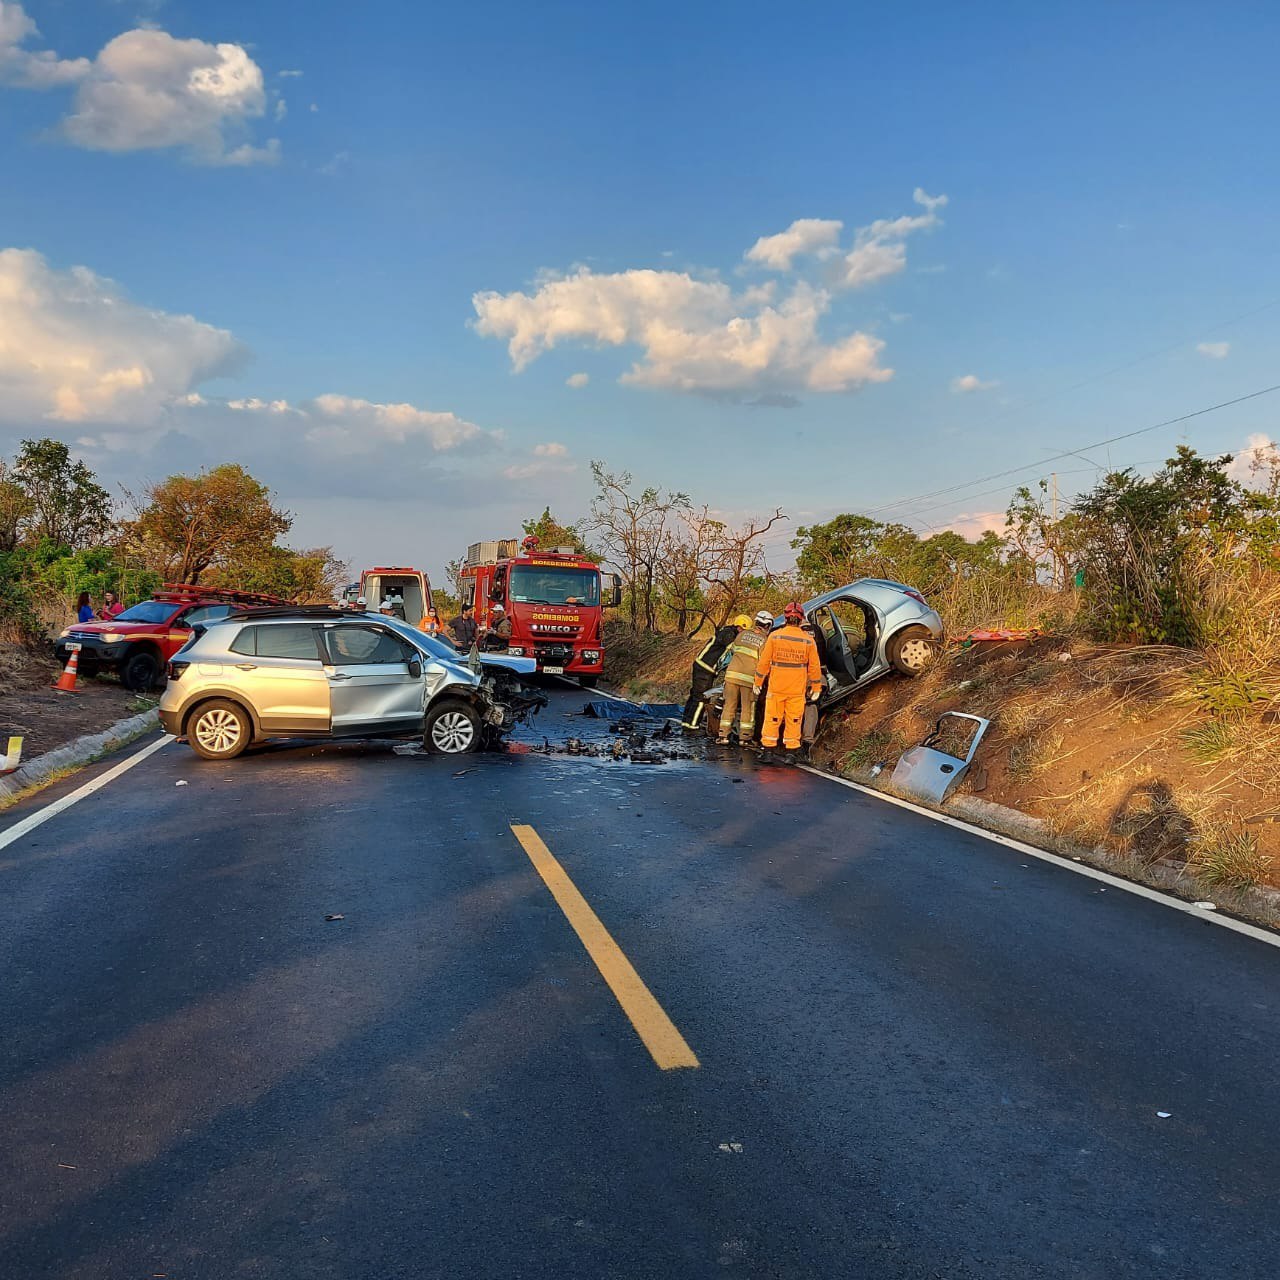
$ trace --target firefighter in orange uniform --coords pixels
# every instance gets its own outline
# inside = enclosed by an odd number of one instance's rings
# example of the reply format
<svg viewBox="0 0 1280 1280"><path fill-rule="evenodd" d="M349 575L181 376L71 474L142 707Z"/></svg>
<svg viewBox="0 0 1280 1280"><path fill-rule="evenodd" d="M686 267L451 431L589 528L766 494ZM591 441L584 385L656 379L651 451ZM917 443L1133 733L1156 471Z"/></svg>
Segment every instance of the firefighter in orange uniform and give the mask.
<svg viewBox="0 0 1280 1280"><path fill-rule="evenodd" d="M817 701L822 690L822 672L816 644L812 636L800 628L805 616L798 602L790 602L784 610L785 625L770 634L762 649L756 670L754 691L758 695L767 678L768 682L764 724L761 738L763 762L777 762L774 752L782 730L788 761L798 757L801 746L801 725L806 699Z"/></svg>

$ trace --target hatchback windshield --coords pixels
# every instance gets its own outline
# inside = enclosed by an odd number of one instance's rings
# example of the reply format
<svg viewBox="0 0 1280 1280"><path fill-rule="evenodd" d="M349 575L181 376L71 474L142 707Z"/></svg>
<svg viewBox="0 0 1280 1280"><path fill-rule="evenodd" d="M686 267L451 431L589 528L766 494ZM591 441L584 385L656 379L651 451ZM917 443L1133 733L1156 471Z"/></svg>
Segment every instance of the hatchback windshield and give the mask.
<svg viewBox="0 0 1280 1280"><path fill-rule="evenodd" d="M597 605L599 601L599 574L594 570L565 567L517 567L511 572L510 599L518 603L538 603L556 605Z"/></svg>
<svg viewBox="0 0 1280 1280"><path fill-rule="evenodd" d="M159 601L144 601L120 613L113 621L118 622L148 623L152 624L166 622L177 609L176 604Z"/></svg>

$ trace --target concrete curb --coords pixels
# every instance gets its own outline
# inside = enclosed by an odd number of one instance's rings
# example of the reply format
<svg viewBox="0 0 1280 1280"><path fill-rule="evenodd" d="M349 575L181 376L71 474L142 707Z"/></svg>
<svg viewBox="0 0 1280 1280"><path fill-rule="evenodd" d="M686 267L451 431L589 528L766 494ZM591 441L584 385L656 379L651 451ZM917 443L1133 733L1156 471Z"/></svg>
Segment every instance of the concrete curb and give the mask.
<svg viewBox="0 0 1280 1280"><path fill-rule="evenodd" d="M65 745L34 758L11 774L0 778L0 806L15 799L22 793L37 787L59 771L81 767L102 753L118 748L159 726L159 714L156 708L117 722L99 733L82 736Z"/></svg>

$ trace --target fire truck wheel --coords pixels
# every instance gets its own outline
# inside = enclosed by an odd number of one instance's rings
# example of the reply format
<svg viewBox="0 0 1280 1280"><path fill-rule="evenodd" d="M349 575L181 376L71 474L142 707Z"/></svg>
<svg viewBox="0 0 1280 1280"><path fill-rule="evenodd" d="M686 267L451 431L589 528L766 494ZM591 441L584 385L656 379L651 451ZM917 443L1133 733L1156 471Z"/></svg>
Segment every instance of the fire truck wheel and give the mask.
<svg viewBox="0 0 1280 1280"><path fill-rule="evenodd" d="M145 693L155 687L161 675L161 665L157 656L153 653L145 650L132 654L121 667L121 681L126 688L134 692Z"/></svg>
<svg viewBox="0 0 1280 1280"><path fill-rule="evenodd" d="M203 758L213 760L227 760L242 754L252 740L252 725L248 714L236 703L222 698L201 704L187 721L186 730L189 743L195 752Z"/></svg>
<svg viewBox="0 0 1280 1280"><path fill-rule="evenodd" d="M481 745L483 725L482 719L473 706L461 700L446 699L429 708L424 727L424 745L427 750L439 754L464 754L477 750Z"/></svg>
<svg viewBox="0 0 1280 1280"><path fill-rule="evenodd" d="M599 675L581 675L579 678L581 686L587 689L595 689L599 681Z"/></svg>

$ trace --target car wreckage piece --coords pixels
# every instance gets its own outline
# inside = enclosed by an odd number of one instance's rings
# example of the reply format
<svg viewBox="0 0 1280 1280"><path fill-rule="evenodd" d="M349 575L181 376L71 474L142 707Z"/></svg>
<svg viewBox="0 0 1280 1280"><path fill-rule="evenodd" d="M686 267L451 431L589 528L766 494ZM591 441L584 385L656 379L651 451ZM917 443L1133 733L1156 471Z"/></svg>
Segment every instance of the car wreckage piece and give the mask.
<svg viewBox="0 0 1280 1280"><path fill-rule="evenodd" d="M989 719L967 713L945 712L938 719L933 730L919 746L911 747L902 754L891 777L891 784L908 794L934 804L942 804L953 788L966 776L990 723ZM944 736L944 722L949 719L971 723L970 738L964 757L948 754L935 746Z"/></svg>

